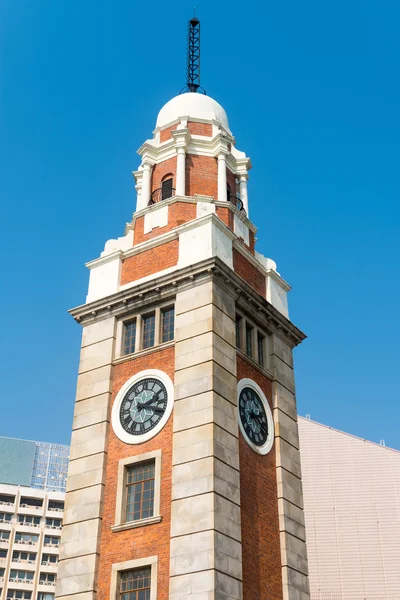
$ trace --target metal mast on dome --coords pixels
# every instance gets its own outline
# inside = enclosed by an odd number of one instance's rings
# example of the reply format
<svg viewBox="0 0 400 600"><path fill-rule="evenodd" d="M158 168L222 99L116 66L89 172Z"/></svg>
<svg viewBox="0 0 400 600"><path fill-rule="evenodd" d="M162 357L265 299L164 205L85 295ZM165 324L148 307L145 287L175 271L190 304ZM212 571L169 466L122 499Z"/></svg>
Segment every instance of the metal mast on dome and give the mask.
<svg viewBox="0 0 400 600"><path fill-rule="evenodd" d="M195 15L188 22L187 49L187 76L186 87L182 89L180 93L189 92L197 93L198 92L205 94L207 93L200 85L200 22Z"/></svg>

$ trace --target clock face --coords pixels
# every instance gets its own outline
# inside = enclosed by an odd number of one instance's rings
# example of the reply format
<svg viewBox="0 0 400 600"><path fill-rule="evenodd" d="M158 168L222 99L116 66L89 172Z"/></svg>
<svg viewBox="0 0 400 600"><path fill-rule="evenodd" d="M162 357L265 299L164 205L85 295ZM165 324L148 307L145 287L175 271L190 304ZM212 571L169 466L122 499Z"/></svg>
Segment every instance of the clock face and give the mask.
<svg viewBox="0 0 400 600"><path fill-rule="evenodd" d="M243 387L240 393L238 402L239 416L241 422L242 430L252 444L258 447L264 446L267 442L269 437L269 423L263 401L255 390L251 387Z"/></svg>
<svg viewBox="0 0 400 600"><path fill-rule="evenodd" d="M119 417L120 423L124 431L133 436L141 436L151 431L160 421L163 417L166 411L168 402L168 395L167 390L163 382L156 378L148 377L150 378L143 378L134 383L127 391L122 400L119 411Z"/></svg>

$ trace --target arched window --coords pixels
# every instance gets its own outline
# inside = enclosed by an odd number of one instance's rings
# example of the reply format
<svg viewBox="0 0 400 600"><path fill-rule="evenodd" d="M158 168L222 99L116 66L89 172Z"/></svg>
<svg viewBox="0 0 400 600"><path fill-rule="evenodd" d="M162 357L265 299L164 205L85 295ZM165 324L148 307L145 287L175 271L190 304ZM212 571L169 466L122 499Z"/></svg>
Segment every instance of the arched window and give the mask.
<svg viewBox="0 0 400 600"><path fill-rule="evenodd" d="M161 200L164 200L169 198L173 196L173 178L172 174L169 174L164 176L161 183Z"/></svg>

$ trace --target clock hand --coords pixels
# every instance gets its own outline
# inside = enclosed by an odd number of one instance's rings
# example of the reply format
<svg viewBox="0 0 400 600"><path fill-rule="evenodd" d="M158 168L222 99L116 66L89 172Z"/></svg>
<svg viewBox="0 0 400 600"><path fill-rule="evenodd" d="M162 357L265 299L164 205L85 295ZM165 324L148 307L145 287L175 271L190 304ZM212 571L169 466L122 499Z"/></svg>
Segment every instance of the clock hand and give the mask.
<svg viewBox="0 0 400 600"><path fill-rule="evenodd" d="M264 432L264 433L268 435L268 429L265 425L261 419L263 418L261 416L256 414L253 411L252 415L257 421L261 427L261 428Z"/></svg>
<svg viewBox="0 0 400 600"><path fill-rule="evenodd" d="M155 401L156 401L156 397L155 399L154 396L145 402L138 402L136 406L140 406L142 408L146 406L147 406Z"/></svg>

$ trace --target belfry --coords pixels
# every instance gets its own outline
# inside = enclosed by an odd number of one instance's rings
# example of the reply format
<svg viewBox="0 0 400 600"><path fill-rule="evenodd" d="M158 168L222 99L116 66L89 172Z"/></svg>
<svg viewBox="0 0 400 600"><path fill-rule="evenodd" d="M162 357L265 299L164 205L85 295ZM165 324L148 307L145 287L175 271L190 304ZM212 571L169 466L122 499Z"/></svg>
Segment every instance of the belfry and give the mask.
<svg viewBox="0 0 400 600"><path fill-rule="evenodd" d="M200 23L195 17L188 22L189 42L187 89L161 107L152 137L139 148L140 166L134 173L137 195L136 210L122 237L107 241L99 257L88 263L90 278L86 302L70 311L83 330L56 598L60 600L309 600L308 578L292 349L306 337L289 319L287 297L290 287L277 271L275 262L255 250L256 228L250 219L252 199L246 188L251 161L236 145L224 108L200 89Z"/></svg>

